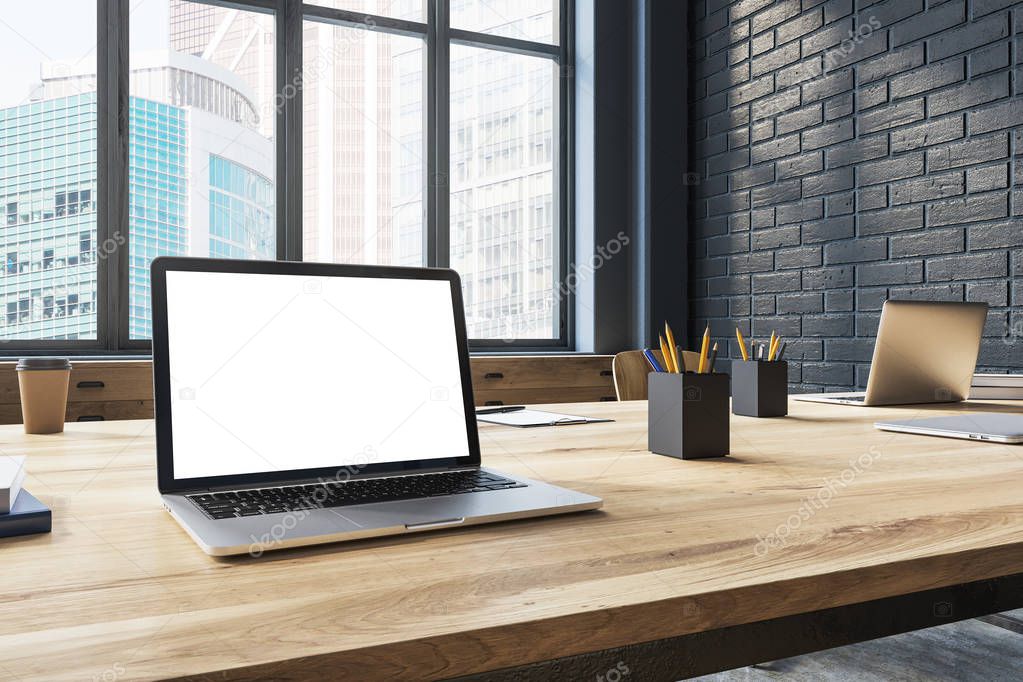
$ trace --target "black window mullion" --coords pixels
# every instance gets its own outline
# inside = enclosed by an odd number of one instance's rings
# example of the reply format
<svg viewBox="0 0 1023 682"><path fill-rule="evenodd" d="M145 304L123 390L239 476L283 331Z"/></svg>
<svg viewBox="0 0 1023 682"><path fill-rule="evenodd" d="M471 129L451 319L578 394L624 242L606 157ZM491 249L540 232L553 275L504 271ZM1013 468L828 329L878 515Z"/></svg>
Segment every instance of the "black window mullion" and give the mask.
<svg viewBox="0 0 1023 682"><path fill-rule="evenodd" d="M427 265L433 267L447 267L450 261L449 252L450 237L449 230L449 118L449 73L450 44L448 35L449 13L449 0L428 0L427 67L428 88L427 93L427 222L424 237L425 260Z"/></svg>
<svg viewBox="0 0 1023 682"><path fill-rule="evenodd" d="M104 349L116 351L126 347L128 338L128 266L129 262L128 201L129 50L128 19L130 8L127 0L97 0L97 176L97 235L96 242L97 288L95 304L97 308L97 340Z"/></svg>
<svg viewBox="0 0 1023 682"><path fill-rule="evenodd" d="M275 96L276 118L275 129L277 169L276 187L277 207L276 213L277 255L278 260L302 260L302 180L303 176L302 95L303 37L303 3L292 0L278 0L275 16L275 39L276 77Z"/></svg>

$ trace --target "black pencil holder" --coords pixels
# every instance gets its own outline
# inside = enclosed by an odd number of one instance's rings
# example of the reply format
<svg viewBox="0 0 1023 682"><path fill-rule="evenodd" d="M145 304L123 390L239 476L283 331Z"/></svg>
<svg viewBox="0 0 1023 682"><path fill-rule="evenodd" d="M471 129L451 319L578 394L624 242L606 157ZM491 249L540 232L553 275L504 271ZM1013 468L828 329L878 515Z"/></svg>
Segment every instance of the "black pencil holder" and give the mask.
<svg viewBox="0 0 1023 682"><path fill-rule="evenodd" d="M732 412L736 415L758 417L775 417L787 415L788 399L788 374L786 361L733 360L731 376L732 398Z"/></svg>
<svg viewBox="0 0 1023 682"><path fill-rule="evenodd" d="M729 451L729 420L728 399L729 377L723 373L655 373L648 376L648 449L654 453L683 459L697 459L726 456Z"/></svg>

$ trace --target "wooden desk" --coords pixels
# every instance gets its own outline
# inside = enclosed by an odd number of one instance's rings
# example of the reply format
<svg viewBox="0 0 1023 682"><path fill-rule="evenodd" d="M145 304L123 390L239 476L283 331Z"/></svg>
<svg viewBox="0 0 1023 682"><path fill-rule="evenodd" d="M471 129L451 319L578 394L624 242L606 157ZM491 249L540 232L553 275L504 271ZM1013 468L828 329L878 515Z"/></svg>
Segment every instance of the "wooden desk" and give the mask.
<svg viewBox="0 0 1023 682"><path fill-rule="evenodd" d="M879 417L908 417L961 410L1021 410L1019 402L886 410L792 402L788 419L732 418L732 456L726 459L684 462L647 453L645 402L564 405L558 410L616 417L617 423L521 430L484 424L481 430L486 465L598 494L606 500L604 511L512 523L219 560L204 555L160 507L155 487L152 423L144 421L71 424L63 436L24 436L16 426L0 427L0 447L5 454L30 454L26 488L54 507L53 534L0 541L0 677L17 680L136 679L193 676L197 679L432 679L475 675L522 665L517 679L594 679L622 662L637 680L668 679L974 615L1023 605L1023 448L878 432L870 424Z"/></svg>

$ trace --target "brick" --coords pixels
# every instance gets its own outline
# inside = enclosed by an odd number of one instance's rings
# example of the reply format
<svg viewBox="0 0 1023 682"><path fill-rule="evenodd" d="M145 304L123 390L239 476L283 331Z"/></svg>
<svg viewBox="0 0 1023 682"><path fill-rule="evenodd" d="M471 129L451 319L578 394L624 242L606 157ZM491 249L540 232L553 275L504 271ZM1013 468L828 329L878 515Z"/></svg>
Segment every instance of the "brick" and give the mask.
<svg viewBox="0 0 1023 682"><path fill-rule="evenodd" d="M714 298L716 299L699 299L693 301L690 312L694 317L722 317L728 315L728 307L726 299Z"/></svg>
<svg viewBox="0 0 1023 682"><path fill-rule="evenodd" d="M728 221L729 232L750 231L750 213L738 213L727 216Z"/></svg>
<svg viewBox="0 0 1023 682"><path fill-rule="evenodd" d="M1008 202L1005 193L990 193L986 194L968 196L963 199L948 200L936 202L929 207L927 215L927 227L984 221L1006 217L1008 213ZM971 241L976 233L971 231Z"/></svg>
<svg viewBox="0 0 1023 682"><path fill-rule="evenodd" d="M1007 188L1009 181L1008 166L1004 163L969 169L966 174L966 188L968 192L973 193Z"/></svg>
<svg viewBox="0 0 1023 682"><path fill-rule="evenodd" d="M836 122L818 126L802 132L802 146L804 151L817 149L826 146L843 142L853 137L853 120L847 118Z"/></svg>
<svg viewBox="0 0 1023 682"><path fill-rule="evenodd" d="M965 78L965 58L957 58L947 61L929 65L892 78L891 81L893 99L901 99L953 84Z"/></svg>
<svg viewBox="0 0 1023 682"><path fill-rule="evenodd" d="M774 48L775 44L774 32L768 32L755 37L750 41L751 55L756 56Z"/></svg>
<svg viewBox="0 0 1023 682"><path fill-rule="evenodd" d="M858 183L862 186L892 181L924 174L924 155L920 153L913 153L897 157L864 163L856 167Z"/></svg>
<svg viewBox="0 0 1023 682"><path fill-rule="evenodd" d="M1000 43L978 50L970 55L970 76L975 77L1010 65L1009 42L1004 43Z"/></svg>
<svg viewBox="0 0 1023 682"><path fill-rule="evenodd" d="M798 248L781 249L775 252L775 267L778 269L786 269L810 267L819 267L822 263L822 249L818 246L803 246Z"/></svg>
<svg viewBox="0 0 1023 682"><path fill-rule="evenodd" d="M733 89L728 94L728 107L734 107L772 93L774 89L773 77L769 74L760 77Z"/></svg>
<svg viewBox="0 0 1023 682"><path fill-rule="evenodd" d="M774 181L774 164L763 164L735 171L729 175L732 189L741 189Z"/></svg>
<svg viewBox="0 0 1023 682"><path fill-rule="evenodd" d="M750 155L752 163L761 163L767 161L794 154L799 152L799 134L791 134L789 135L775 138L769 141L755 145L751 148Z"/></svg>
<svg viewBox="0 0 1023 682"><path fill-rule="evenodd" d="M853 64L886 51L888 47L887 31L873 31L868 34L864 33L862 38L856 39L847 39L838 45L825 51L823 58L825 70L829 71Z"/></svg>
<svg viewBox="0 0 1023 682"><path fill-rule="evenodd" d="M857 282L862 286L889 284L899 284L918 283L923 281L923 262L919 260L908 261L876 263L857 266Z"/></svg>
<svg viewBox="0 0 1023 682"><path fill-rule="evenodd" d="M851 315L807 315L803 320L803 336L852 336L855 332L855 317Z"/></svg>
<svg viewBox="0 0 1023 682"><path fill-rule="evenodd" d="M860 84L866 84L878 80L884 79L916 67L921 66L924 62L923 45L917 44L898 50L894 50L860 63L857 67L857 74Z"/></svg>
<svg viewBox="0 0 1023 682"><path fill-rule="evenodd" d="M723 134L710 136L694 144L693 149L697 157L703 158L722 153L728 150L727 136Z"/></svg>
<svg viewBox="0 0 1023 682"><path fill-rule="evenodd" d="M826 150L825 154L826 164L829 169L845 166L881 157L887 156L889 148L888 135L875 135L840 144Z"/></svg>
<svg viewBox="0 0 1023 682"><path fill-rule="evenodd" d="M892 184L890 188L892 205L899 205L955 196L965 193L965 183L964 172L953 172L952 173L930 174L904 182Z"/></svg>
<svg viewBox="0 0 1023 682"><path fill-rule="evenodd" d="M865 111L889 102L889 90L887 81L882 81L871 85L861 86L856 92L856 105L858 111Z"/></svg>
<svg viewBox="0 0 1023 682"><path fill-rule="evenodd" d="M927 168L931 172L989 162L1009 156L1009 139L1004 132L982 137L973 137L962 142L956 142L932 149L927 150Z"/></svg>
<svg viewBox="0 0 1023 682"><path fill-rule="evenodd" d="M826 201L827 212L828 216L839 216L853 213L855 209L855 193L850 191L828 197Z"/></svg>
<svg viewBox="0 0 1023 682"><path fill-rule="evenodd" d="M891 132L891 152L896 153L916 149L962 138L965 134L963 115L955 115L940 119L932 119L920 124L910 126Z"/></svg>
<svg viewBox="0 0 1023 682"><path fill-rule="evenodd" d="M745 63L732 68L723 70L712 75L707 78L706 85L708 94L713 94L722 91L739 84L744 83L750 79L751 73L750 64Z"/></svg>
<svg viewBox="0 0 1023 682"><path fill-rule="evenodd" d="M751 307L750 298L745 296L728 298L728 313L731 317L744 316L749 316L751 313Z"/></svg>
<svg viewBox="0 0 1023 682"><path fill-rule="evenodd" d="M802 85L802 97L804 103L815 102L853 88L853 71L848 68L833 74L807 82Z"/></svg>
<svg viewBox="0 0 1023 682"><path fill-rule="evenodd" d="M708 174L715 175L727 171L741 168L749 164L749 150L736 150L710 158L707 164Z"/></svg>
<svg viewBox="0 0 1023 682"><path fill-rule="evenodd" d="M752 59L749 68L750 74L754 77L770 72L797 61L800 59L800 51L798 43L790 43L759 56Z"/></svg>
<svg viewBox="0 0 1023 682"><path fill-rule="evenodd" d="M927 109L932 117L953 111L974 107L989 102L1008 97L1009 93L1009 73L997 73L989 76L983 77L938 93L927 96Z"/></svg>
<svg viewBox="0 0 1023 682"><path fill-rule="evenodd" d="M771 138L774 134L775 125L773 120L767 119L754 124L749 129L751 142L754 143Z"/></svg>
<svg viewBox="0 0 1023 682"><path fill-rule="evenodd" d="M854 293L852 290L838 290L834 291L825 291L825 312L842 312L853 311L855 306Z"/></svg>
<svg viewBox="0 0 1023 682"><path fill-rule="evenodd" d="M952 285L932 285L912 286L892 287L889 291L890 298L895 299L931 301L964 301L964 289L962 285L954 284Z"/></svg>
<svg viewBox="0 0 1023 682"><path fill-rule="evenodd" d="M786 316L784 317L773 317L755 318L753 321L752 332L753 338L762 338L765 343L773 330L784 336L798 337L800 333L800 318L797 316Z"/></svg>
<svg viewBox="0 0 1023 682"><path fill-rule="evenodd" d="M742 254L731 256L728 260L730 274L770 271L774 266L774 257L772 252L760 252L758 253Z"/></svg>
<svg viewBox="0 0 1023 682"><path fill-rule="evenodd" d="M768 8L752 17L752 32L754 35L771 28L785 20L798 14L801 8L800 4L800 0L782 0L773 4Z"/></svg>
<svg viewBox="0 0 1023 682"><path fill-rule="evenodd" d="M707 37L708 54L714 54L724 49L728 46L749 39L750 21L735 21L726 29L718 31Z"/></svg>
<svg viewBox="0 0 1023 682"><path fill-rule="evenodd" d="M802 240L804 244L811 243L817 243L852 237L855 231L853 216L844 216L837 218L831 218L802 224Z"/></svg>
<svg viewBox="0 0 1023 682"><path fill-rule="evenodd" d="M776 126L777 134L781 135L806 128L812 126L819 125L823 120L823 107L820 103L812 106L794 111L778 116L776 120Z"/></svg>
<svg viewBox="0 0 1023 682"><path fill-rule="evenodd" d="M857 310L865 311L870 310L881 310L884 302L888 296L888 291L886 287L874 288L867 288L860 286L856 292L856 304Z"/></svg>
<svg viewBox="0 0 1023 682"><path fill-rule="evenodd" d="M726 277L714 278L708 280L708 293L712 296L737 295L750 293L750 275L731 275Z"/></svg>
<svg viewBox="0 0 1023 682"><path fill-rule="evenodd" d="M771 315L775 314L775 298L772 294L765 296L753 296L753 313L756 315Z"/></svg>
<svg viewBox="0 0 1023 682"><path fill-rule="evenodd" d="M999 14L944 33L927 41L927 48L930 60L939 60L952 55L961 53L982 45L1007 37L1010 31L1008 16L1003 14Z"/></svg>
<svg viewBox="0 0 1023 682"><path fill-rule="evenodd" d="M800 288L800 273L798 272L790 272L759 274L753 275L752 284L753 288L756 293L769 293L793 291L798 291Z"/></svg>
<svg viewBox="0 0 1023 682"><path fill-rule="evenodd" d="M776 89L780 91L787 88L793 87L810 80L820 77L823 73L823 68L820 56L818 55L803 61L781 69L775 72Z"/></svg>
<svg viewBox="0 0 1023 682"><path fill-rule="evenodd" d="M755 209L751 211L751 229L757 229L774 226L775 222L775 207L767 207Z"/></svg>
<svg viewBox="0 0 1023 682"><path fill-rule="evenodd" d="M883 260L887 254L887 241L883 236L839 241L829 243L824 246L824 258L827 265Z"/></svg>
<svg viewBox="0 0 1023 682"><path fill-rule="evenodd" d="M801 39L802 51L804 57L819 53L848 39L854 29L852 18L847 18L835 22L819 31Z"/></svg>
<svg viewBox="0 0 1023 682"><path fill-rule="evenodd" d="M860 189L857 193L857 203L860 211L867 211L873 209L884 208L888 206L887 187L883 186L876 186Z"/></svg>
<svg viewBox="0 0 1023 682"><path fill-rule="evenodd" d="M968 242L970 250L975 250L997 248L1013 248L1023 246L1023 230L1020 226L1019 221L1010 220L992 225L980 225L970 227L968 231Z"/></svg>
<svg viewBox="0 0 1023 682"><path fill-rule="evenodd" d="M852 0L831 0L824 5L824 23L829 24L851 14L853 10L853 4Z"/></svg>
<svg viewBox="0 0 1023 682"><path fill-rule="evenodd" d="M751 248L755 250L770 249L778 248L784 246L792 246L800 244L800 229L798 225L774 228L759 230L754 232L751 237Z"/></svg>
<svg viewBox="0 0 1023 682"><path fill-rule="evenodd" d="M801 101L800 87L792 87L775 94L751 103L751 116L754 121L764 118L776 116L799 106Z"/></svg>
<svg viewBox="0 0 1023 682"><path fill-rule="evenodd" d="M920 39L940 32L957 25L965 21L965 0L954 0L935 8L930 8L923 20L913 20L904 22L891 29L891 35L892 47L902 46Z"/></svg>
<svg viewBox="0 0 1023 682"><path fill-rule="evenodd" d="M731 235L715 237L707 239L707 252L710 256L745 252L749 250L749 237L745 234L734 234Z"/></svg>
<svg viewBox="0 0 1023 682"><path fill-rule="evenodd" d="M849 363L803 363L801 368L802 374L802 382L810 384L837 385L845 386L852 384L854 379L854 366Z"/></svg>
<svg viewBox="0 0 1023 682"><path fill-rule="evenodd" d="M690 265L692 275L697 278L703 278L727 274L727 258L704 258L702 259L694 260Z"/></svg>
<svg viewBox="0 0 1023 682"><path fill-rule="evenodd" d="M726 218L722 216L709 219L705 219L694 221L694 237L703 238L726 234L728 233L728 226Z"/></svg>
<svg viewBox="0 0 1023 682"><path fill-rule="evenodd" d="M959 228L928 230L921 233L915 233L893 236L890 239L891 258L896 258L955 253L963 250L965 245L964 229Z"/></svg>
<svg viewBox="0 0 1023 682"><path fill-rule="evenodd" d="M750 195L748 191L734 192L718 197L713 197L707 200L707 207L708 215L712 216L750 209Z"/></svg>
<svg viewBox="0 0 1023 682"><path fill-rule="evenodd" d="M803 272L802 285L804 290L844 288L853 286L855 281L855 271L853 265L844 265L804 270Z"/></svg>
<svg viewBox="0 0 1023 682"><path fill-rule="evenodd" d="M970 122L971 133L978 134L1011 127L1023 126L1023 98L1016 97L1005 102L986 107L969 111L967 115Z"/></svg>
<svg viewBox="0 0 1023 682"><path fill-rule="evenodd" d="M829 359L839 361L862 362L870 362L873 355L874 339L851 338L853 339L828 339L825 344L825 351Z"/></svg>
<svg viewBox="0 0 1023 682"><path fill-rule="evenodd" d="M924 119L924 98L905 101L878 108L861 115L858 120L858 131L860 135L881 130L886 130L918 121Z"/></svg>
<svg viewBox="0 0 1023 682"><path fill-rule="evenodd" d="M908 17L921 13L924 9L924 0L887 0L886 2L875 4L867 9L861 10L858 17L861 23L879 28L890 25ZM922 20L922 17L915 17L916 20Z"/></svg>
<svg viewBox="0 0 1023 682"><path fill-rule="evenodd" d="M728 64L731 66L740 63L749 59L749 42L744 42L728 49Z"/></svg>
<svg viewBox="0 0 1023 682"><path fill-rule="evenodd" d="M733 149L746 146L749 144L749 128L741 128L727 133L728 147L729 149Z"/></svg>
<svg viewBox="0 0 1023 682"><path fill-rule="evenodd" d="M827 122L853 114L853 96L851 92L847 92L831 98L824 102L824 115Z"/></svg>
<svg viewBox="0 0 1023 682"><path fill-rule="evenodd" d="M823 170L823 153L819 151L786 159L778 160L775 165L777 177L779 180L791 178L818 172Z"/></svg>
<svg viewBox="0 0 1023 682"><path fill-rule="evenodd" d="M758 187L751 190L751 201L753 206L758 207L796 200L801 196L800 184L798 179L779 181L772 185Z"/></svg>
<svg viewBox="0 0 1023 682"><path fill-rule="evenodd" d="M780 205L776 207L776 219L778 225L803 222L819 219L823 217L823 203L821 199L807 199L792 204Z"/></svg>
<svg viewBox="0 0 1023 682"><path fill-rule="evenodd" d="M878 331L880 319L880 314L876 313L861 313L856 315L855 330L855 335L860 336L876 337Z"/></svg>
<svg viewBox="0 0 1023 682"><path fill-rule="evenodd" d="M966 287L966 300L976 302L984 302L993 307L1002 307L1008 305L1008 283L1005 281L990 281L986 282L978 282L968 283Z"/></svg>
<svg viewBox="0 0 1023 682"><path fill-rule="evenodd" d="M808 176L802 179L802 193L804 197L811 197L840 191L852 188L854 184L854 170L851 166L827 171L822 173Z"/></svg>
<svg viewBox="0 0 1023 682"><path fill-rule="evenodd" d="M689 182L694 196L700 198L705 198L716 195L722 194L728 191L727 181L727 177L723 175L709 177L711 178L698 177L698 179Z"/></svg>
<svg viewBox="0 0 1023 682"><path fill-rule="evenodd" d="M802 293L777 295L776 304L778 314L797 313L819 313L823 312L823 295L819 293L806 292Z"/></svg>
<svg viewBox="0 0 1023 682"><path fill-rule="evenodd" d="M823 20L821 10L816 10L801 15L777 26L775 31L778 43L786 43L801 37L821 27ZM796 42L797 53L800 45Z"/></svg>

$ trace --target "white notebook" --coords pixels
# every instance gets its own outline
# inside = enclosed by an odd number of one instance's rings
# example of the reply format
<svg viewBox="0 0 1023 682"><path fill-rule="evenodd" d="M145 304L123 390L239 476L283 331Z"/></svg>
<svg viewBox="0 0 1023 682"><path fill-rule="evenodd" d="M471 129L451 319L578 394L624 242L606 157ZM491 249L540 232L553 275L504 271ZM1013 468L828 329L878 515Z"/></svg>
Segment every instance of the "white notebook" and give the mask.
<svg viewBox="0 0 1023 682"><path fill-rule="evenodd" d="M508 412L477 415L478 421L518 427L530 427L555 426L613 421L613 419L588 417L535 410L524 409Z"/></svg>
<svg viewBox="0 0 1023 682"><path fill-rule="evenodd" d="M25 475L25 456L16 456L0 455L0 515L9 513L19 494Z"/></svg>

